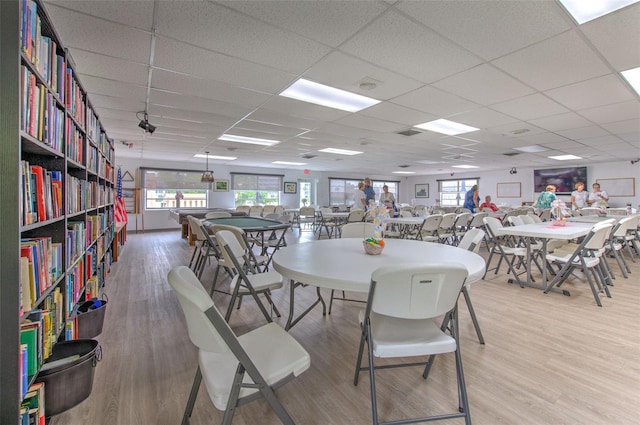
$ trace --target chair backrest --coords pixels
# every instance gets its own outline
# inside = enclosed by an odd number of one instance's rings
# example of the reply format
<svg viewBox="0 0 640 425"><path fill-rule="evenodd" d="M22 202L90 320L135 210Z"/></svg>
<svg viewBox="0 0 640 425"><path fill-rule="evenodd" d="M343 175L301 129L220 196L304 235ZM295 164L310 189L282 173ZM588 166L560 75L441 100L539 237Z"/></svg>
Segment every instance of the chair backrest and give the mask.
<svg viewBox="0 0 640 425"><path fill-rule="evenodd" d="M475 253L478 253L481 243L486 233L481 229L477 228L473 228L466 232L465 234L458 244L458 248L465 249Z"/></svg>
<svg viewBox="0 0 640 425"><path fill-rule="evenodd" d="M237 206L236 209L237 212L243 212L247 214L248 215L251 208L249 205L240 205L242 206Z"/></svg>
<svg viewBox="0 0 640 425"><path fill-rule="evenodd" d="M612 233L615 238L621 238L625 237L632 224L635 224L635 220L636 220L634 216L628 216L623 218L618 221L617 225L615 225Z"/></svg>
<svg viewBox="0 0 640 425"><path fill-rule="evenodd" d="M347 223L362 222L364 217L364 210L360 209L352 209L349 214L347 218Z"/></svg>
<svg viewBox="0 0 640 425"><path fill-rule="evenodd" d="M524 224L523 220L522 220L521 216L509 216L508 218L508 222L513 226L519 226Z"/></svg>
<svg viewBox="0 0 640 425"><path fill-rule="evenodd" d="M202 233L201 224L200 220L199 220L194 217L190 215L187 216L187 217L192 234L195 236L198 241L202 241L206 240L206 236Z"/></svg>
<svg viewBox="0 0 640 425"><path fill-rule="evenodd" d="M311 207L301 207L299 211L299 216L302 217L314 217L315 215L315 208Z"/></svg>
<svg viewBox="0 0 640 425"><path fill-rule="evenodd" d="M549 221L551 218L551 209L544 209L540 212L539 216L542 221Z"/></svg>
<svg viewBox="0 0 640 425"><path fill-rule="evenodd" d="M470 212L465 212L458 214L458 215L455 221L455 226L459 228L466 228L469 224L473 216L474 215Z"/></svg>
<svg viewBox="0 0 640 425"><path fill-rule="evenodd" d="M494 239L496 235L498 230L503 227L501 221L494 217L485 217L483 220L486 229L488 229L489 235Z"/></svg>
<svg viewBox="0 0 640 425"><path fill-rule="evenodd" d="M359 221L359 222L348 223L342 226L341 231L341 238L358 238L365 239L370 237L374 237L375 227L373 223Z"/></svg>
<svg viewBox="0 0 640 425"><path fill-rule="evenodd" d="M372 275L367 310L388 316L409 319L425 319L437 317L448 312L454 308L468 274L466 267L462 264L450 263L443 264L388 266L382 267L374 271Z"/></svg>
<svg viewBox="0 0 640 425"><path fill-rule="evenodd" d="M210 212L205 214L205 218L209 219L218 218L230 217L232 216L231 213L224 211L213 211L215 212Z"/></svg>
<svg viewBox="0 0 640 425"><path fill-rule="evenodd" d="M246 236L245 231L241 228L235 226L220 224L215 224L211 227L214 237L220 231L224 230L229 231L234 234L245 252L248 252L249 248L247 244Z"/></svg>
<svg viewBox="0 0 640 425"><path fill-rule="evenodd" d="M472 213L472 211L470 209L462 207L457 207L454 212L457 214L468 213Z"/></svg>
<svg viewBox="0 0 640 425"><path fill-rule="evenodd" d="M627 209L625 208L607 208L606 213L607 211L607 215L627 215L628 213Z"/></svg>
<svg viewBox="0 0 640 425"><path fill-rule="evenodd" d="M488 212L478 212L480 213L475 213L469 224L469 228L481 227L484 225L483 220L483 218L488 216Z"/></svg>
<svg viewBox="0 0 640 425"><path fill-rule="evenodd" d="M248 256L246 256L246 252L239 239L231 230L220 230L216 232L215 236L226 263L236 271L238 271L236 266L244 268L245 266L250 268Z"/></svg>
<svg viewBox="0 0 640 425"><path fill-rule="evenodd" d="M602 222L604 223L599 223L592 228L589 237L585 238L584 244L584 248L590 250L598 250L603 248L613 227L612 223L608 222Z"/></svg>
<svg viewBox="0 0 640 425"><path fill-rule="evenodd" d="M321 214L325 214L329 213L329 214L333 212L332 208L324 207L322 207L318 210L323 213Z"/></svg>
<svg viewBox="0 0 640 425"><path fill-rule="evenodd" d="M585 207L580 210L582 216L595 215L597 215L600 210L599 208L593 207Z"/></svg>
<svg viewBox="0 0 640 425"><path fill-rule="evenodd" d="M530 215L527 215L533 223L541 223L542 221L541 217L537 216L539 215L532 214L528 214Z"/></svg>
<svg viewBox="0 0 640 425"><path fill-rule="evenodd" d="M250 215L248 216L258 217L262 215L263 207L259 205L255 205L257 206L251 206L248 214Z"/></svg>
<svg viewBox="0 0 640 425"><path fill-rule="evenodd" d="M225 323L228 332L233 333L224 320L215 306L211 298L194 273L187 266L177 266L168 273L168 282L176 294L186 318L188 333L191 340L200 350L222 354L230 351L228 346L212 322L207 316L206 312L220 318L219 322Z"/></svg>
<svg viewBox="0 0 640 425"><path fill-rule="evenodd" d="M424 222L423 225L422 230L428 232L432 232L436 231L439 227L441 221L442 221L443 217L444 216L440 215L435 214L437 215L431 215L426 217Z"/></svg>
<svg viewBox="0 0 640 425"><path fill-rule="evenodd" d="M531 215L525 214L527 215L520 215L518 216L524 224L534 224L535 222L532 215Z"/></svg>
<svg viewBox="0 0 640 425"><path fill-rule="evenodd" d="M284 206L280 205L276 205L274 209L274 213L279 214L281 215L285 213L285 209Z"/></svg>
<svg viewBox="0 0 640 425"><path fill-rule="evenodd" d="M442 219L439 225L440 230L441 229L451 229L454 224L457 217L457 214L453 213L447 213L442 216Z"/></svg>
<svg viewBox="0 0 640 425"><path fill-rule="evenodd" d="M347 212L348 210L347 206L344 204L338 204L336 207L338 212Z"/></svg>
<svg viewBox="0 0 640 425"><path fill-rule="evenodd" d="M412 213L410 211L402 210L399 213L400 217L403 217L408 218L413 217Z"/></svg>
<svg viewBox="0 0 640 425"><path fill-rule="evenodd" d="M270 214L275 213L276 206L274 205L264 205L262 209L262 215L265 216L266 214Z"/></svg>

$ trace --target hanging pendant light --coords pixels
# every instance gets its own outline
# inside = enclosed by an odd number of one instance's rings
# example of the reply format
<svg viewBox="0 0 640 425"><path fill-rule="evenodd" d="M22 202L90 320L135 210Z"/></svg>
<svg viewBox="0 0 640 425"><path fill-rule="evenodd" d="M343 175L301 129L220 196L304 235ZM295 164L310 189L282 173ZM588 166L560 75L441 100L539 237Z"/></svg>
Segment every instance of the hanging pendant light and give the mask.
<svg viewBox="0 0 640 425"><path fill-rule="evenodd" d="M208 170L208 156L209 152L207 150L206 153L206 171L202 174L201 178L201 182L206 183L213 183L214 179L213 172Z"/></svg>

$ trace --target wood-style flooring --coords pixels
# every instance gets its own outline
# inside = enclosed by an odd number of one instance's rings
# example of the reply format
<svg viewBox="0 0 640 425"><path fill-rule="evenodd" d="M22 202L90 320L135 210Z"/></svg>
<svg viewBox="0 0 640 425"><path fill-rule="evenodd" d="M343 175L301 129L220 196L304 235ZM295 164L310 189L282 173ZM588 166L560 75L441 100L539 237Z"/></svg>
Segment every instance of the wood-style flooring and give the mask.
<svg viewBox="0 0 640 425"><path fill-rule="evenodd" d="M570 297L509 284L503 271L471 286L471 296L487 344L479 344L465 305L461 303L461 346L472 420L475 425L622 425L640 424L640 260L631 264L632 272L627 280L622 277L613 259L609 260L617 275L610 299L602 297L603 307L597 307L590 290L580 273L564 286L572 292ZM78 406L52 418L51 425L179 425L196 368L196 350L189 340L183 314L165 276L173 266L188 264L192 249L177 231L130 234L119 261L113 264L105 288L109 300L103 332L98 338L104 355L96 368L92 395ZM313 311L289 332L310 352L312 361L309 371L277 391L278 398L299 425L371 424L369 380L364 373L357 388L352 382L360 333L357 315L362 303L334 302L333 314L322 317L320 308ZM454 411L457 406L453 355L438 356L428 380L421 379L421 368L390 369L377 373L380 419L387 420ZM280 423L263 400L239 407L234 418L235 425L274 424ZM251 299L245 299L240 309L233 312L230 323L238 335L263 324L265 320ZM191 421L191 425L220 424L223 414L215 409L202 385ZM272 294L283 316L275 321L283 325L288 311L288 285ZM301 306L315 295L315 288L309 287L297 291L296 300ZM224 314L229 298L221 293L213 298ZM207 267L202 282L210 288L215 263ZM287 243L297 243L301 238L297 230L287 233ZM438 423L463 424L462 418ZM302 240L312 237L309 232L303 232ZM488 257L484 246L480 254Z"/></svg>

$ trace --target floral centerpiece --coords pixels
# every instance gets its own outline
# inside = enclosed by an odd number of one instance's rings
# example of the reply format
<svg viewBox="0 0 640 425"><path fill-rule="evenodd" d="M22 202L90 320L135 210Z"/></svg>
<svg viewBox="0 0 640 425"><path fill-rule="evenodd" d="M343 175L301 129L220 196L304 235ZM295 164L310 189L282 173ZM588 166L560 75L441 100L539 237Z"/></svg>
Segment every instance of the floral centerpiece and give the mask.
<svg viewBox="0 0 640 425"><path fill-rule="evenodd" d="M567 207L565 202L559 199L557 199L552 202L551 207L551 212L553 219L551 224L558 226L562 226L566 225L566 217L571 215L570 211Z"/></svg>
<svg viewBox="0 0 640 425"><path fill-rule="evenodd" d="M385 242L383 238L383 234L386 224L383 219L389 215L387 208L383 206L374 207L371 203L370 208L371 214L373 214L374 236L363 240L363 245L366 253L372 255L379 255L382 251L385 245Z"/></svg>

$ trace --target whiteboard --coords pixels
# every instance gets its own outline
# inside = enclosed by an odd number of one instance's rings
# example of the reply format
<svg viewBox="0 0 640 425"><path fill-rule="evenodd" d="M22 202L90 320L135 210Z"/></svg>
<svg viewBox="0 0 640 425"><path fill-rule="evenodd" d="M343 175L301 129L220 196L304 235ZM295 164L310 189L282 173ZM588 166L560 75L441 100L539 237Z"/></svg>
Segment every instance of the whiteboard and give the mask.
<svg viewBox="0 0 640 425"><path fill-rule="evenodd" d="M610 197L635 197L635 178L624 178L602 179L595 180L600 184L601 190L605 191Z"/></svg>

